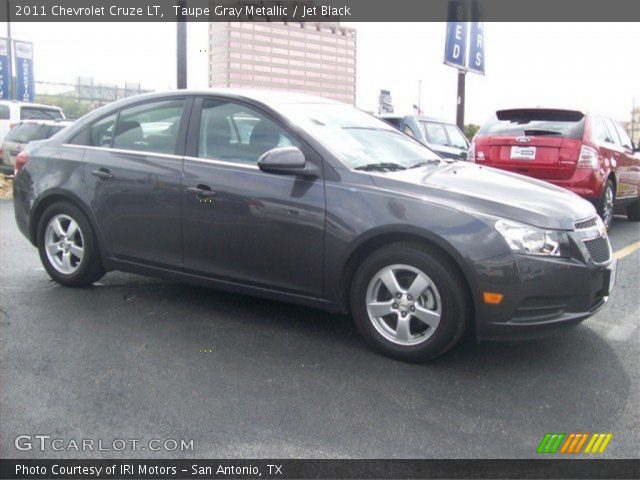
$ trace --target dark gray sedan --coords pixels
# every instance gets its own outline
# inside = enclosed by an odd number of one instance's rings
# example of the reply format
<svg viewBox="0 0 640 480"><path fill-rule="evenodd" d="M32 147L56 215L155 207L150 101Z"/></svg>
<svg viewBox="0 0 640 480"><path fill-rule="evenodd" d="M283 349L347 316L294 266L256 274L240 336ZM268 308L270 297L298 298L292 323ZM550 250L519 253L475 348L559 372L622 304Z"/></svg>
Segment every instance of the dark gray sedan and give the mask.
<svg viewBox="0 0 640 480"><path fill-rule="evenodd" d="M49 275L64 286L87 286L114 269L180 280L248 294L351 313L365 339L377 350L403 360L422 361L446 352L467 330L480 338L527 338L577 324L605 304L615 281L615 263L604 227L591 204L566 191L543 182L465 162L445 161L424 146L383 122L346 104L281 92L209 91L145 95L120 101L93 112L50 139L27 148L16 160L19 170L14 185L16 219L20 229L35 246Z"/></svg>

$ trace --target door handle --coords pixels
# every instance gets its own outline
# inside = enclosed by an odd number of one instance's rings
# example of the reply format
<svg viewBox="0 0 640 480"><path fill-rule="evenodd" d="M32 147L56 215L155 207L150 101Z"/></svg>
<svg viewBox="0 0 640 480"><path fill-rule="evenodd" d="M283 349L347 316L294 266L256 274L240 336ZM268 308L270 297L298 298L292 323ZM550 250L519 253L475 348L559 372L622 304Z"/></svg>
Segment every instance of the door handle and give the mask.
<svg viewBox="0 0 640 480"><path fill-rule="evenodd" d="M114 176L108 169L102 168L101 169L95 170L91 172L91 176L92 175L96 177L100 180L104 180L105 181L110 179Z"/></svg>
<svg viewBox="0 0 640 480"><path fill-rule="evenodd" d="M187 190L188 192L192 193L201 198L211 198L216 196L216 192L212 191L208 186L203 185L199 185L194 187L188 187Z"/></svg>

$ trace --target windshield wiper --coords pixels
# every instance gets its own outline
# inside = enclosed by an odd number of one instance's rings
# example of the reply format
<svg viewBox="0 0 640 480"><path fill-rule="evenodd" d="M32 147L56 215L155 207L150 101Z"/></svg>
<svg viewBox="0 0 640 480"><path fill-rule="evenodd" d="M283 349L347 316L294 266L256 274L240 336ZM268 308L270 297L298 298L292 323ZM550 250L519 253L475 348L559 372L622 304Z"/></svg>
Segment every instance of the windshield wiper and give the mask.
<svg viewBox="0 0 640 480"><path fill-rule="evenodd" d="M382 162L378 163L373 163L355 167L355 170L370 171L393 171L406 170L405 166L396 163L388 162Z"/></svg>
<svg viewBox="0 0 640 480"><path fill-rule="evenodd" d="M562 133L557 131L546 130L540 129L533 129L531 130L525 130L524 133L527 136L537 136L556 135L562 135Z"/></svg>
<svg viewBox="0 0 640 480"><path fill-rule="evenodd" d="M441 163L442 159L430 159L432 160L427 160L418 162L408 167L410 169L418 168L424 166L430 165L437 164Z"/></svg>

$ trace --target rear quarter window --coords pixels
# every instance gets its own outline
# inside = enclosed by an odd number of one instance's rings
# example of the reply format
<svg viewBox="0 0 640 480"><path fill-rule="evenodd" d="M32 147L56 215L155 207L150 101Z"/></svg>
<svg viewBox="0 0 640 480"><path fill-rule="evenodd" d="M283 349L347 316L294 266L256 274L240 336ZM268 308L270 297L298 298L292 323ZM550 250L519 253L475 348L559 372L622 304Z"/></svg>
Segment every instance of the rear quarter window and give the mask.
<svg viewBox="0 0 640 480"><path fill-rule="evenodd" d="M480 135L495 136L560 136L565 138L582 139L584 131L585 116L577 112L572 112L535 110L525 111L516 111L500 112L485 124L479 132Z"/></svg>

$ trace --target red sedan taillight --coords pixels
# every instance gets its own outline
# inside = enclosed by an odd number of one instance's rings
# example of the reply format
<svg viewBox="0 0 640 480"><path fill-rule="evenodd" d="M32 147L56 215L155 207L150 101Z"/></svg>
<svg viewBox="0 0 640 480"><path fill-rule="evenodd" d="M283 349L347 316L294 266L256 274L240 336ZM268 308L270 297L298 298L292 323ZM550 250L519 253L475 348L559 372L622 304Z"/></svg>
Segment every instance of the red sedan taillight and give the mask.
<svg viewBox="0 0 640 480"><path fill-rule="evenodd" d="M14 174L17 175L20 170L24 167L28 160L28 155L24 152L20 152L16 157L14 165Z"/></svg>

